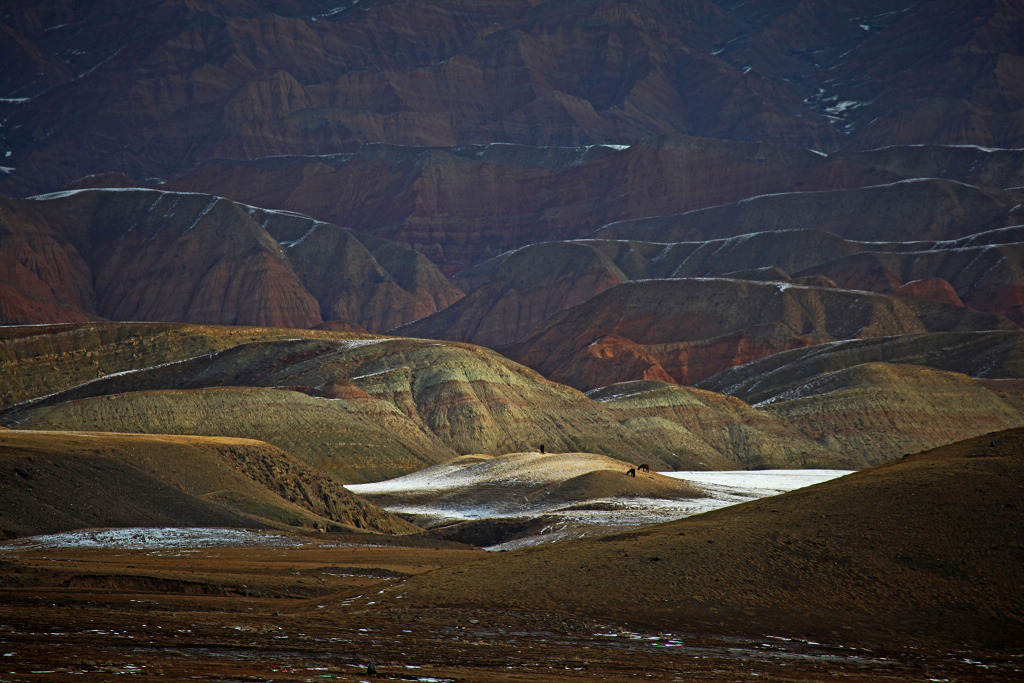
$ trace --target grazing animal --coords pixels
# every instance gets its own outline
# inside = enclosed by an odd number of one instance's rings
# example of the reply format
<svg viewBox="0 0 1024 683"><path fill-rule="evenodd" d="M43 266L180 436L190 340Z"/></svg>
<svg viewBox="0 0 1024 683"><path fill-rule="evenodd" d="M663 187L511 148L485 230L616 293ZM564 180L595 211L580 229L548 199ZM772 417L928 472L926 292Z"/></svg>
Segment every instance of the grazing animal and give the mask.
<svg viewBox="0 0 1024 683"><path fill-rule="evenodd" d="M636 470L635 468L631 468L625 473L629 476L635 477L636 475Z"/></svg>
<svg viewBox="0 0 1024 683"><path fill-rule="evenodd" d="M650 473L650 469L649 465L645 463L640 465L636 468L638 471Z"/></svg>

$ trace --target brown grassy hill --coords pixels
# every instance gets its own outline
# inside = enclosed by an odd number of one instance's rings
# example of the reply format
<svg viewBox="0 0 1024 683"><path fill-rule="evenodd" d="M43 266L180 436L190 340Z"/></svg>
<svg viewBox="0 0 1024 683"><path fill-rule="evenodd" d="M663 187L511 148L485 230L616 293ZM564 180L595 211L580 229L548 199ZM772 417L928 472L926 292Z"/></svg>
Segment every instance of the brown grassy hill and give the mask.
<svg viewBox="0 0 1024 683"><path fill-rule="evenodd" d="M540 371L547 377L579 388L590 389L620 381L650 379L692 384L725 370L781 351L843 339L877 337L926 332L1014 329L1014 325L1005 318L946 304L827 288L721 279L681 279L622 283L554 317L527 338L501 349L510 357Z"/></svg>
<svg viewBox="0 0 1024 683"><path fill-rule="evenodd" d="M324 399L293 390L246 387L221 387L205 389L136 391L76 400L35 409L18 418L17 428L101 431L159 434L184 434L258 439L281 447L339 482L365 481L396 476L450 457L454 451L399 412L393 404L361 395L348 399Z"/></svg>
<svg viewBox="0 0 1024 683"><path fill-rule="evenodd" d="M751 405L797 395L800 387L810 385L821 376L861 364L882 362L919 365L961 373L977 378L1014 379L1024 377L1024 333L1017 331L983 331L916 334L840 341L782 352L724 371L699 383L700 388L737 397Z"/></svg>
<svg viewBox="0 0 1024 683"><path fill-rule="evenodd" d="M920 366L867 362L817 374L753 406L730 396L651 380L615 384L588 393L605 407L619 413L625 425L690 451L712 468L722 467L722 456L749 469L798 467L859 469L894 459L905 453L927 449L988 432L1024 426L1024 387L1019 380L978 380L963 374ZM700 440L680 438L676 425L686 425Z"/></svg>
<svg viewBox="0 0 1024 683"><path fill-rule="evenodd" d="M914 647L1015 648L1024 636L1024 503L1024 430L1013 430L961 442L798 491L628 533L490 556L477 564L417 576L373 599L388 605L430 605L519 609L613 619L667 631L807 638L827 642L880 646L905 652Z"/></svg>
<svg viewBox="0 0 1024 683"><path fill-rule="evenodd" d="M641 458L670 467L698 467L697 456L677 443L700 441L684 424L674 426L675 440L667 443L621 425L618 416L573 389L556 384L490 350L466 345L397 338L353 338L346 334L278 330L265 341L241 343L169 364L150 363L141 344L130 367L48 396L42 382L32 400L6 409L3 422L23 428L83 429L244 437L257 436L325 469L347 483L393 477L465 453L506 453L547 445L550 451L604 453L630 460ZM22 355L42 368L49 354L42 338L31 342L40 355L33 361L29 350ZM107 351L120 359L121 345L101 346L91 359L103 364ZM60 338L61 327L49 331Z"/></svg>
<svg viewBox="0 0 1024 683"><path fill-rule="evenodd" d="M1020 386L997 388L964 375L925 367L883 363L868 363L824 375L786 393L761 408L764 413L795 429L809 439L843 452L859 454L863 459L861 466L886 462L898 454L941 445L958 439L1024 425L1024 414L1020 413Z"/></svg>
<svg viewBox="0 0 1024 683"><path fill-rule="evenodd" d="M254 440L132 434L50 432L3 430L0 434L0 462L4 484L0 489L0 532L5 537L50 533L93 527L170 526L206 526L356 530L383 533L409 533L416 528L356 497L321 473L275 447Z"/></svg>
<svg viewBox="0 0 1024 683"><path fill-rule="evenodd" d="M322 331L225 326L205 326L168 323L98 323L30 326L0 326L0 367L3 380L0 384L0 408L65 390L111 374L176 363L251 342L293 339L299 334L308 339L349 339L356 335Z"/></svg>
<svg viewBox="0 0 1024 683"><path fill-rule="evenodd" d="M588 392L589 396L618 415L623 425L693 455L700 469L733 469L732 463L750 469L801 467L857 469L864 466L865 453L844 443L824 444L792 425L731 396L655 380L636 380L611 385ZM886 451L889 457L899 456L898 452Z"/></svg>
<svg viewBox="0 0 1024 683"><path fill-rule="evenodd" d="M728 469L738 467L856 467L961 438L967 429L974 433L1018 424L1020 393L1014 386L987 387L966 376L909 372L873 373L867 378L851 373L831 377L828 392L809 392L805 417L789 422L777 414L728 396L659 382L611 386L588 397L478 346L398 338L356 338L347 333L158 325L104 325L4 328L8 339L0 348L11 371L1 388L22 401L3 410L0 423L18 428L109 431L258 438L286 450L344 483L360 483L402 475L465 453L501 454L547 447L549 452L592 452L666 469ZM950 362L965 354L984 365L1012 364L1013 349L965 343L950 349ZM940 366L935 344L920 351ZM935 401L919 398L942 386ZM895 396L901 408L887 408L885 402ZM795 370L794 387L803 375Z"/></svg>

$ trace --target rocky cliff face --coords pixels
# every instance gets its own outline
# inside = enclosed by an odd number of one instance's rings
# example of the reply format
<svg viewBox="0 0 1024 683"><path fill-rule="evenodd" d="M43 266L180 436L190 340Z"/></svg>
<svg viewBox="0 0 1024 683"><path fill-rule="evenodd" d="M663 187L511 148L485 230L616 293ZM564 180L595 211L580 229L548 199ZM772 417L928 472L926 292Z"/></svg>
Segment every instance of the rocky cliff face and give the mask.
<svg viewBox="0 0 1024 683"><path fill-rule="evenodd" d="M1018 207L1022 198L1019 190L1000 190L1016 181L1016 173L1001 176L992 187L981 187L939 178L913 178L899 182L818 192L787 192L763 196L747 196L744 200L675 215L664 215L633 221L624 221L601 228L594 236L610 239L629 239L665 242L695 241L780 230L817 230L852 240L887 242L946 240L1018 224L1021 217Z"/></svg>
<svg viewBox="0 0 1024 683"><path fill-rule="evenodd" d="M198 167L169 184L179 190L207 191L243 202L300 212L363 231L371 231L422 252L449 274L527 244L588 236L660 242L698 241L780 230L820 230L852 240L894 242L949 239L1020 224L1021 191L1013 189L1024 183L1024 153L987 153L976 150L969 165L957 149L925 156L908 147L908 159L899 164L869 153L823 155L801 150L675 136L651 139L623 150L609 147L543 149L506 145L432 149L362 148L357 154L238 162L216 161Z"/></svg>
<svg viewBox="0 0 1024 683"><path fill-rule="evenodd" d="M1022 304L1021 257L1024 247L1020 242L1001 243L1001 238L1007 235L1007 231L995 231L991 234L978 234L969 240L971 246L963 246L968 240L950 242L903 253L862 253L841 258L806 269L797 274L826 276L843 287L958 302L975 309L1004 315L1019 325L1024 324L1024 308ZM986 236L995 238L993 244L985 244Z"/></svg>
<svg viewBox="0 0 1024 683"><path fill-rule="evenodd" d="M1 252L7 273L4 322L53 322L91 319L188 321L197 323L311 327L329 319L351 322L369 329L384 329L428 315L461 296L424 258L378 238L368 238L368 243L393 270L386 269L351 231L297 215L268 212L207 195L174 193L139 189L70 191L33 200L9 200L0 216L6 233Z"/></svg>
<svg viewBox="0 0 1024 683"><path fill-rule="evenodd" d="M559 311L625 280L725 277L878 292L968 307L1022 322L1020 268L1021 237L1019 191L988 190L951 181L930 179L837 191L774 194L682 214L613 223L597 231L594 239L539 243L490 259L460 273L455 280L471 294L454 306L410 327L402 333L502 346L523 340ZM592 338L604 335L602 355L620 364L635 377L669 379L649 352L636 349L611 328ZM897 240L908 235L933 235L935 239ZM696 364L715 360L695 361L705 351L689 350ZM737 352L748 358L771 349L766 345L761 352ZM752 340L733 339L733 345L749 344ZM711 237L723 233L741 233L731 237Z"/></svg>

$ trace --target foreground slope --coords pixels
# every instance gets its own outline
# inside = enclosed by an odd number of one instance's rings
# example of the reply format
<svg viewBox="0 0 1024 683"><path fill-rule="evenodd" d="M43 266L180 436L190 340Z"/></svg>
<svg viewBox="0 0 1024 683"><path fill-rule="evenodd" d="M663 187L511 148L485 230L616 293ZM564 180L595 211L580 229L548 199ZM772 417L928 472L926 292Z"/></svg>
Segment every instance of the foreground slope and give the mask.
<svg viewBox="0 0 1024 683"><path fill-rule="evenodd" d="M1005 648L1019 645L1024 634L1024 430L1016 429L961 442L790 493L628 533L563 543L491 557L471 566L419 576L384 592L385 605L397 604L525 609L615 619L655 628L722 633L807 637L819 640L906 648L912 646Z"/></svg>
<svg viewBox="0 0 1024 683"><path fill-rule="evenodd" d="M141 526L267 528L298 527L308 529L408 533L417 529L348 492L329 478L276 447L255 440L131 434L47 432L2 429L0 433L0 470L7 485L0 487L0 534L4 537L45 534L84 528Z"/></svg>

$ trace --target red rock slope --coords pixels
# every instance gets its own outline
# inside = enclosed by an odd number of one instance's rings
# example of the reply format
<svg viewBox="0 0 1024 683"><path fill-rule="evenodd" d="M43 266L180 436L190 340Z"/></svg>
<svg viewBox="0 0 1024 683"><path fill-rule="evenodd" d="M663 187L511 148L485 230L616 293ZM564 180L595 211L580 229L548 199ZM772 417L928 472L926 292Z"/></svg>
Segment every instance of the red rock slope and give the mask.
<svg viewBox="0 0 1024 683"><path fill-rule="evenodd" d="M29 200L5 200L0 211L0 269L6 272L3 323L61 322L90 319L183 321L196 323L311 327L330 319L353 323L371 329L384 329L428 315L462 296L425 258L375 237L363 244L353 232L299 215L269 212L208 195L138 189L76 190Z"/></svg>

